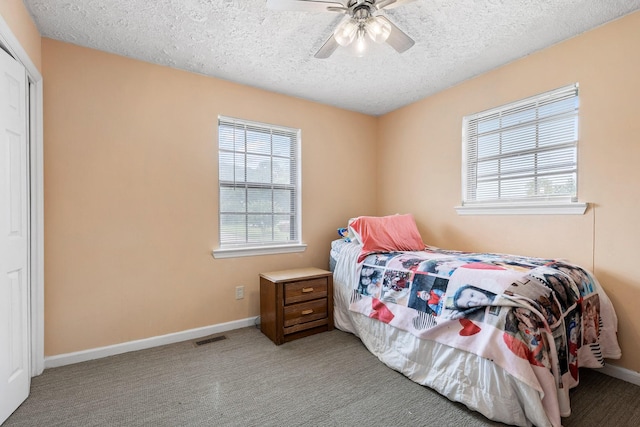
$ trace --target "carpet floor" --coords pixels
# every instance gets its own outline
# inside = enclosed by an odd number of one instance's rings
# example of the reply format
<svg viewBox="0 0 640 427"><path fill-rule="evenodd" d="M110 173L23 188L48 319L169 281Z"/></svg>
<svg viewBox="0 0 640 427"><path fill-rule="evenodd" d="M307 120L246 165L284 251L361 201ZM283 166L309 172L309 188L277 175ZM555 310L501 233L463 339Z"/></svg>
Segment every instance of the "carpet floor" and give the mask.
<svg viewBox="0 0 640 427"><path fill-rule="evenodd" d="M25 426L365 426L502 426L412 381L388 368L368 352L356 336L335 330L276 346L257 329L252 327L226 332L225 338L199 347L189 341L46 370L42 375L33 378L30 396L2 426L6 427ZM573 414L562 421L565 427L640 426L640 387L587 369L581 371L581 384L571 394Z"/></svg>

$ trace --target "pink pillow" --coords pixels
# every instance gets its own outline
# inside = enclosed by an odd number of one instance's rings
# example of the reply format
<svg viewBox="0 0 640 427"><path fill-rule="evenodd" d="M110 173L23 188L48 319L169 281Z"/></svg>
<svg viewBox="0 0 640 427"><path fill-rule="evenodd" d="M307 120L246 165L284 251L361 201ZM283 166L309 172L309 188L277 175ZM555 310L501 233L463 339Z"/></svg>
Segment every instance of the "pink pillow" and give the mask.
<svg viewBox="0 0 640 427"><path fill-rule="evenodd" d="M359 241L363 246L357 262L361 262L368 254L379 252L410 251L420 251L425 249L425 245L418 230L413 216L409 214L403 215L394 215L379 217L362 216L357 218L350 222L349 227L355 231Z"/></svg>

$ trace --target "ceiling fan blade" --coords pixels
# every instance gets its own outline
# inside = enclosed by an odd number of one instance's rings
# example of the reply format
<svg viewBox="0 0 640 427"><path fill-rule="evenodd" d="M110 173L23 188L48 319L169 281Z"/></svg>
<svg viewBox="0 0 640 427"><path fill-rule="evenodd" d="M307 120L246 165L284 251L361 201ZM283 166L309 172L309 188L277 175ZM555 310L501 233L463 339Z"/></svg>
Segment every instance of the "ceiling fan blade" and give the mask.
<svg viewBox="0 0 640 427"><path fill-rule="evenodd" d="M415 41L384 16L380 15L377 17L383 19L389 23L391 27L391 32L386 42L388 44L394 48L397 52L401 53L407 50L412 47L415 43Z"/></svg>
<svg viewBox="0 0 640 427"><path fill-rule="evenodd" d="M335 38L333 33L329 38L318 51L313 57L320 59L325 59L329 57L336 50L339 45Z"/></svg>
<svg viewBox="0 0 640 427"><path fill-rule="evenodd" d="M380 0L375 3L375 7L378 9L382 9L384 8L388 9L392 9L400 6L412 2L416 0Z"/></svg>
<svg viewBox="0 0 640 427"><path fill-rule="evenodd" d="M267 8L280 11L295 11L318 12L336 11L337 8L342 11L346 10L343 4L337 1L324 1L302 0L267 0Z"/></svg>

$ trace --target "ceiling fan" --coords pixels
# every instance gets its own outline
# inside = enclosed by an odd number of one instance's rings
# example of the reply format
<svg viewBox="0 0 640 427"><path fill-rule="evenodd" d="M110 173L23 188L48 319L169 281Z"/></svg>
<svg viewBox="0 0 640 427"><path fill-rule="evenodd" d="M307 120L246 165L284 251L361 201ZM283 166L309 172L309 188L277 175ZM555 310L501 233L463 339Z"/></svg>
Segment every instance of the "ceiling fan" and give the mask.
<svg viewBox="0 0 640 427"><path fill-rule="evenodd" d="M267 7L273 10L288 10L318 12L323 11L346 14L345 18L340 22L332 34L314 56L321 59L327 58L340 46L348 46L355 42L355 56L363 56L366 48L366 36L378 43L387 43L399 53L404 52L415 44L414 40L401 30L379 11L386 9L391 9L415 0L351 0L329 1L299 0L267 0Z"/></svg>

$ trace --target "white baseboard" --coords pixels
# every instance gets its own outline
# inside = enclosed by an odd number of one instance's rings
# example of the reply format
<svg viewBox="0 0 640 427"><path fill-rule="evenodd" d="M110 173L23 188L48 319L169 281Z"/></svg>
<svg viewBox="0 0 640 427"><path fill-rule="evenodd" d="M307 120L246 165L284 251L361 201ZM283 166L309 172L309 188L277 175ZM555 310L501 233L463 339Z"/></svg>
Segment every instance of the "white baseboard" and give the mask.
<svg viewBox="0 0 640 427"><path fill-rule="evenodd" d="M45 369L73 364L139 350L195 339L210 335L251 326L254 326L257 318L252 316L251 318L214 325L143 339L102 347L75 352L45 357L44 362Z"/></svg>
<svg viewBox="0 0 640 427"><path fill-rule="evenodd" d="M607 363L603 368L595 369L597 371L609 376L640 386L640 372L633 371L631 370Z"/></svg>

